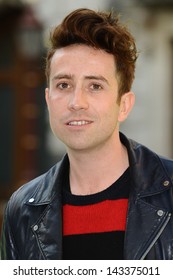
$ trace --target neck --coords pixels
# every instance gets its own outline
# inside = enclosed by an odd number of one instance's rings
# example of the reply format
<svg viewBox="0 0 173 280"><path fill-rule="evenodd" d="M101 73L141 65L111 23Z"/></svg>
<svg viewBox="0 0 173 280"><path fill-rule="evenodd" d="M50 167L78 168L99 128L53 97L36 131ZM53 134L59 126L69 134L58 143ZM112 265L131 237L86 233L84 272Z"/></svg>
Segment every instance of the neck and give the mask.
<svg viewBox="0 0 173 280"><path fill-rule="evenodd" d="M87 151L80 151L76 152L69 150L68 153L70 164L70 185L72 193L78 195L84 195L93 194L101 191L107 188L121 176L128 167L129 165L127 151L120 141L119 137L118 140L114 142L112 146L105 145L101 150Z"/></svg>

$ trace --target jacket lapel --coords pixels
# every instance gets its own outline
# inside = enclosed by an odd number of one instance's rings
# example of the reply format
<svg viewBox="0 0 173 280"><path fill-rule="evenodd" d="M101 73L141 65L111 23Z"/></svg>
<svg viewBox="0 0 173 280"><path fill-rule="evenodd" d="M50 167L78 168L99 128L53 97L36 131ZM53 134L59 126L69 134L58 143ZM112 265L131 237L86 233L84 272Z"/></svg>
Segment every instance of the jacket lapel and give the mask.
<svg viewBox="0 0 173 280"><path fill-rule="evenodd" d="M36 223L32 225L32 230L36 238L39 250L40 250L44 259L51 260L62 259L62 211L60 203L57 200L52 203L48 205L47 206L45 210L36 222Z"/></svg>
<svg viewBox="0 0 173 280"><path fill-rule="evenodd" d="M43 259L53 260L54 259L62 259L62 237L63 233L62 216L62 191L64 180L67 175L68 165L67 155L63 160L51 169L37 187L35 191L31 196L31 197L26 204L31 207L35 207L35 220L31 227L32 233L35 237L37 242L38 248Z"/></svg>
<svg viewBox="0 0 173 280"><path fill-rule="evenodd" d="M138 199L134 204L129 205L129 210L127 222L126 235L124 247L125 249L125 259L134 260L144 259L159 237L166 226L168 221L169 221L170 215L168 211L166 211L160 207L156 207L151 204L146 203L143 199Z"/></svg>

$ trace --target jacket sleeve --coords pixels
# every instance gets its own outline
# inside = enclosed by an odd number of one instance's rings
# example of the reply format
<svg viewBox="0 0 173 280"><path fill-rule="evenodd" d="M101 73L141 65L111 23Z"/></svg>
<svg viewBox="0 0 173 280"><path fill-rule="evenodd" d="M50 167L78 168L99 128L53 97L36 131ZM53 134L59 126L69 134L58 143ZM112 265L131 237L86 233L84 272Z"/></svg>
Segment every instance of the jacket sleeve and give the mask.
<svg viewBox="0 0 173 280"><path fill-rule="evenodd" d="M10 215L10 201L9 201L6 207L3 220L2 230L0 244L0 259L3 260L15 260L19 259L18 253L16 248L14 239L13 234L11 229L11 225L10 220L11 220Z"/></svg>

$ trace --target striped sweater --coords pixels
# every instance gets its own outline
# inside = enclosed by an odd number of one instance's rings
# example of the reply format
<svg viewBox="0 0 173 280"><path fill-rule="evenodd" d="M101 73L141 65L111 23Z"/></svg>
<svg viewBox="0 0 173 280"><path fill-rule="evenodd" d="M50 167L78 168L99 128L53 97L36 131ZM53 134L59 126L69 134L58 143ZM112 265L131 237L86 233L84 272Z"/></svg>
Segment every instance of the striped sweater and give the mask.
<svg viewBox="0 0 173 280"><path fill-rule="evenodd" d="M63 259L74 260L80 259L85 260L118 259L123 260L123 255L124 239L126 224L126 220L128 204L128 200L130 187L130 180L129 169L127 169L121 177L107 189L95 194L83 196L71 194L69 184L67 181L63 191Z"/></svg>

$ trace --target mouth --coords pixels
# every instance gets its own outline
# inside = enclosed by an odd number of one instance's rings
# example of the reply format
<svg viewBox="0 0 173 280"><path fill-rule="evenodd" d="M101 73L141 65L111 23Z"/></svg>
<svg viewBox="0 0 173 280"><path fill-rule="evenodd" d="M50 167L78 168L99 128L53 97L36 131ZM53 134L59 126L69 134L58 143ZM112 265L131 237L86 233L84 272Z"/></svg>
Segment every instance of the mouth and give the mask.
<svg viewBox="0 0 173 280"><path fill-rule="evenodd" d="M87 125L93 123L91 121L81 120L77 121L71 121L67 123L67 125L72 126L80 126Z"/></svg>

